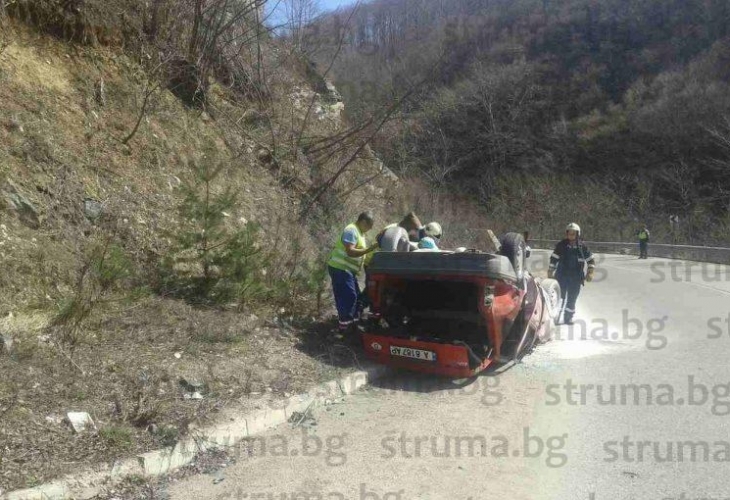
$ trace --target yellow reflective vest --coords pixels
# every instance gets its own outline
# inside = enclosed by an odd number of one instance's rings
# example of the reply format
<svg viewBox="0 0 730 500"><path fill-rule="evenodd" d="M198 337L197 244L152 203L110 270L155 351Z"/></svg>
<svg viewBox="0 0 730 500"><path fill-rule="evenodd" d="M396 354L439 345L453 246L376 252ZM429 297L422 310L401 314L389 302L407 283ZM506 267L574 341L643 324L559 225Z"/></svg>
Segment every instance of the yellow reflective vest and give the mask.
<svg viewBox="0 0 730 500"><path fill-rule="evenodd" d="M341 235L330 255L328 263L329 266L339 270L348 271L358 274L361 270L364 262L364 257L351 257L346 253L345 245L342 240ZM364 237L359 230L356 224L349 224L344 231L354 230L357 237L356 249L363 249L367 248L366 241Z"/></svg>

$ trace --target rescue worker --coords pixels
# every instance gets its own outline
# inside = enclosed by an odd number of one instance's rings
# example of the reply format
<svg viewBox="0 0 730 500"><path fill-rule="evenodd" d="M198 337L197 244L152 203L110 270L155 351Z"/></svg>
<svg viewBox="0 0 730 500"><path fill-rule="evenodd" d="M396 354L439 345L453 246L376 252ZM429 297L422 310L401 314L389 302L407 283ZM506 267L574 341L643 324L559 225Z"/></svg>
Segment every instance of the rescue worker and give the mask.
<svg viewBox="0 0 730 500"><path fill-rule="evenodd" d="M378 249L364 257L364 267L366 276L364 289L361 292L358 299L358 312L361 316L365 310L371 306L367 288L368 287L369 277L368 269L371 262L376 253L380 251L397 252L407 252L411 250L409 236L409 232L417 230L421 227L421 223L415 213L410 212L402 219L400 223L392 223L385 227L376 237Z"/></svg>
<svg viewBox="0 0 730 500"><path fill-rule="evenodd" d="M418 246L419 249L423 249L435 251L439 251L438 243L442 236L442 228L440 224L436 222L431 222L423 228L422 236L419 241Z"/></svg>
<svg viewBox="0 0 730 500"><path fill-rule="evenodd" d="M650 238L650 233L645 224L642 229L637 232L638 240L639 240L640 254L639 259L648 259L648 246Z"/></svg>
<svg viewBox="0 0 730 500"><path fill-rule="evenodd" d="M525 246L526 257L529 257L531 253L531 247L529 241L530 239L530 235L529 231L525 231L521 234L523 234L523 239L524 237L526 248Z"/></svg>
<svg viewBox="0 0 730 500"><path fill-rule="evenodd" d="M328 261L328 270L331 278L334 297L338 314L339 322L338 329L339 333L338 337L353 327L358 318L358 300L360 293L357 277L363 267L364 257L374 251L378 246L377 242L368 247L364 236L374 226L374 218L371 212L362 212L356 222L347 226L337 241Z"/></svg>
<svg viewBox="0 0 730 500"><path fill-rule="evenodd" d="M391 224L387 226L378 234L377 239L380 251L402 252L410 250L409 240L410 241L409 233L416 231L422 227L420 220L412 211L403 218L399 224Z"/></svg>
<svg viewBox="0 0 730 500"><path fill-rule="evenodd" d="M564 318L564 323L569 325L573 323L577 300L583 285L587 282L591 282L594 276L595 262L593 255L581 239L581 229L577 224L571 223L566 228L566 238L559 242L550 258L550 262L548 274L549 278L557 278L561 288L561 298L563 302Z"/></svg>

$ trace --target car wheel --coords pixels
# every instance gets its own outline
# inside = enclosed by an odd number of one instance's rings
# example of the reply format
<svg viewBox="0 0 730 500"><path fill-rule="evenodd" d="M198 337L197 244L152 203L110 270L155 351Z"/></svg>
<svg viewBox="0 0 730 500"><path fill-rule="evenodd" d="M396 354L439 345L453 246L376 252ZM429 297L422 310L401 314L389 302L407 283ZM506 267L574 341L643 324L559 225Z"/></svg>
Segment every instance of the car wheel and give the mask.
<svg viewBox="0 0 730 500"><path fill-rule="evenodd" d="M557 323L559 319L561 296L561 290L559 282L553 279L545 279L540 282L540 285L544 291L547 302L547 306L552 319Z"/></svg>

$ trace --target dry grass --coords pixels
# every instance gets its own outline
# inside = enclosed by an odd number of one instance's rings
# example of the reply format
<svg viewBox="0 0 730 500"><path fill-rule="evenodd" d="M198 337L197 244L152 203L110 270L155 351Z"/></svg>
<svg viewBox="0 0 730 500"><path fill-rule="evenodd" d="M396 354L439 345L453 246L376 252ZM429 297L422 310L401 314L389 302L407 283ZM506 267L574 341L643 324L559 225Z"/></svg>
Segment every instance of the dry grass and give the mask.
<svg viewBox="0 0 730 500"><path fill-rule="evenodd" d="M314 166L285 147L305 111L294 97L295 87L306 88L307 82L281 61L272 60L269 119L250 124L240 119L248 109L261 109L261 103L243 99L217 83L211 87L209 116L185 107L168 91L157 91L139 130L128 146L121 143L137 121L147 75L134 61L114 50L69 45L14 24L4 26L9 45L0 55L0 189L10 181L37 210L41 227L31 228L0 204L0 331L15 338L12 354L0 358L0 489L15 489L46 481L73 468L162 446L197 422L213 416L222 406L262 404L256 393L278 398L333 376L339 368L353 366L352 354L329 350L315 331L329 326L311 322L297 326L264 323L281 309L311 316L315 312L314 297L305 272L272 303L257 305L258 320L237 311L194 308L175 300L136 291L153 288L157 266L170 244L166 235L179 228L180 183L190 174L184 162L212 140L230 160L223 175L226 184L239 194L239 205L229 215L230 225L252 220L263 227L261 245L276 252L265 278L279 284L324 258L338 229L363 209L372 208L388 222L393 183L379 179L374 187L343 196L349 187L374 175L373 160L359 159L330 198L331 204L303 223L298 216L313 181L334 171L336 161ZM48 326L63 304L72 298L91 243L111 237L132 265L131 278L102 298L81 325L72 350L57 327ZM77 437L55 419L72 410L90 412L100 431ZM203 379L209 391L203 401L183 400L179 378ZM272 128L278 139L277 164L264 166L256 157L261 146L270 144ZM340 125L335 118L315 118L309 125L308 134L329 134ZM100 201L104 214L95 221L84 215L84 199ZM103 78L106 96L104 105L96 98L96 89Z"/></svg>
<svg viewBox="0 0 730 500"><path fill-rule="evenodd" d="M256 222L264 228L264 245L280 244L285 255L294 233L298 244L306 255L314 256L322 243L320 236L313 240L308 227L301 228L298 218L301 202L313 180L306 163L293 163L284 152L278 169L265 168L255 157L260 145L269 139L266 125L231 125L255 103L236 103L222 87L212 86L211 98L216 114L214 122L184 107L167 91L155 96L151 112L128 148L119 142L135 124L143 86L139 67L118 54L70 46L45 39L17 26L13 41L0 59L0 72L7 84L0 87L4 107L0 112L0 124L18 121L23 131L0 126L0 179L11 179L38 209L42 222L40 230L26 228L7 212L0 212L0 220L7 228L0 251L13 270L2 278L9 295L0 297L7 313L59 301L72 285L83 241L111 231L136 264L143 266L164 253L168 243L162 235L178 225L176 206L180 199L178 187L190 174L183 161L211 141L233 158L224 174L225 185L239 193L239 206L229 217L233 225L243 219ZM292 112L303 113L302 107L292 108L292 87L305 85L293 75L280 78L274 73L275 93L285 96L272 104L276 133L285 138ZM329 213L328 229L337 227L364 208L382 209L383 199L370 193L351 195L342 213ZM83 200L90 197L103 203L106 216L95 225L83 215ZM342 183L372 175L372 162L362 161ZM94 101L95 83L104 78L106 91L106 107ZM328 134L336 124L318 118L312 121L317 133ZM49 290L37 294L38 286L28 286L28 280L38 280L50 274ZM27 273L29 252L41 268ZM284 170L298 178L296 184L283 184ZM50 79L38 72L47 68L59 68Z"/></svg>
<svg viewBox="0 0 730 500"><path fill-rule="evenodd" d="M78 467L167 445L186 432L190 424L215 417L217 412L228 406L254 407L263 403L265 398L280 398L303 391L316 382L336 377L339 367L353 363L344 353L327 350L323 339L309 328L269 326L264 322L235 313L192 308L177 301L149 298L135 305L133 309L118 311L99 311L87 325L83 343L76 347L71 364L52 334L32 334L27 329L16 339L12 356L0 363L0 410L18 395L19 399L10 411L2 416L2 440L4 444L0 481L3 488L19 488L45 481ZM93 416L99 432L76 436L63 424L53 421L69 411L87 411ZM184 400L185 389L180 384L181 379L201 381L205 387L203 401Z"/></svg>
<svg viewBox="0 0 730 500"><path fill-rule="evenodd" d="M18 85L29 91L36 91L43 89L68 97L71 93L72 87L70 74L66 71L65 66L53 65L49 59L42 59L39 52L31 47L12 44L3 52L3 56L8 62L6 69L11 75L23 75L24 77L17 80Z"/></svg>
<svg viewBox="0 0 730 500"><path fill-rule="evenodd" d="M18 316L10 314L0 319L0 331L14 338L27 335L32 337L34 335L39 335L49 326L51 317L47 312L36 312L38 311Z"/></svg>

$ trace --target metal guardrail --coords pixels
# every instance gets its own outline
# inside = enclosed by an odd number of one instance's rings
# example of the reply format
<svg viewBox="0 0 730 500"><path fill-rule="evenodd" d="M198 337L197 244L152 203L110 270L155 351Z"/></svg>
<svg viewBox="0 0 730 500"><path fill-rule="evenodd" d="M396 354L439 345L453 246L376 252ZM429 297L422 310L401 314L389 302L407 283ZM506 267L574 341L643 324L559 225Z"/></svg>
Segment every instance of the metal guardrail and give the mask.
<svg viewBox="0 0 730 500"><path fill-rule="evenodd" d="M674 259L730 265L730 248L661 244L649 243L649 256ZM639 243L605 242L585 241L586 244L592 252L628 255L639 255ZM530 239L530 245L534 248L552 250L559 240Z"/></svg>

